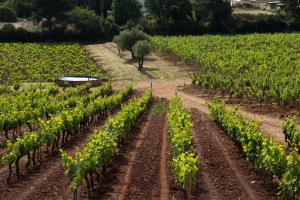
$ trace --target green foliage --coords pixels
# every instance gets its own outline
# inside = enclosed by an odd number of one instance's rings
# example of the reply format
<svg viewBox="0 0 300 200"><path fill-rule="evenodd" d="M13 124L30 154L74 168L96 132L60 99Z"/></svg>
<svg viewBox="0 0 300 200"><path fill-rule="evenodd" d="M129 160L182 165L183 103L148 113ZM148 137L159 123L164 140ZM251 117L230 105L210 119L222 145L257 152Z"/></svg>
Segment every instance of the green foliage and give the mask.
<svg viewBox="0 0 300 200"><path fill-rule="evenodd" d="M17 20L17 16L15 11L14 10L10 8L5 6L1 6L0 9L0 21L5 22L15 22Z"/></svg>
<svg viewBox="0 0 300 200"><path fill-rule="evenodd" d="M166 7L165 7L167 0L145 0L145 5L148 13L150 13L152 15L158 17L161 21L165 16L165 11Z"/></svg>
<svg viewBox="0 0 300 200"><path fill-rule="evenodd" d="M152 49L152 47L151 43L146 40L141 40L136 42L132 49L133 49L134 54L139 57L143 57L150 54Z"/></svg>
<svg viewBox="0 0 300 200"><path fill-rule="evenodd" d="M113 0L112 7L114 20L116 24L122 25L126 24L127 21L131 19L137 19L141 17L142 16L141 9L142 8L141 3L137 0Z"/></svg>
<svg viewBox="0 0 300 200"><path fill-rule="evenodd" d="M45 117L49 118L50 116L59 112L64 109L68 109L71 102L78 101L80 98L86 105L86 97L79 97L83 94L87 94L87 92L91 87L90 83L76 88L72 89L66 93L60 93L55 96L54 95L56 88L51 87L47 90L43 91L20 91L14 96L6 95L8 96L2 96L0 103L1 107L0 112L0 131L16 130L17 128L22 126L25 124L29 126L30 128L38 123L39 119ZM103 95L111 91L111 86L105 85L96 92L88 96L87 95L88 100L93 99L100 95Z"/></svg>
<svg viewBox="0 0 300 200"><path fill-rule="evenodd" d="M115 156L117 145L134 126L137 121L139 117L146 109L150 102L152 95L152 91L148 90L143 97L132 100L128 105L122 106L122 111L115 116L110 118L105 125L104 130L100 131L95 130L90 140L84 148L85 149L77 151L74 158L69 157L65 152L61 151L63 165L65 169L66 173L72 181L71 184L71 188L73 191L82 185L84 179L88 173L94 172L97 168L102 167L108 164L112 161ZM80 167L75 169L75 166L80 166Z"/></svg>
<svg viewBox="0 0 300 200"><path fill-rule="evenodd" d="M192 138L191 134L192 128L192 124L190 120L190 113L184 109L182 102L180 97L174 97L171 101L168 116L169 129L171 145L172 153L172 167L174 176L177 182L183 186L183 188L189 175L192 177L193 186L194 188L196 183L197 177L197 173L199 169L200 159L196 156L192 147Z"/></svg>
<svg viewBox="0 0 300 200"><path fill-rule="evenodd" d="M283 128L283 132L285 135L285 140L291 144L292 146L300 148L300 133L297 129L296 124L296 118L294 117L290 117L292 118L288 118L284 121Z"/></svg>
<svg viewBox="0 0 300 200"><path fill-rule="evenodd" d="M280 195L288 199L295 198L295 196L300 196L300 156L298 152L295 152L293 153L287 157L287 166L286 171L283 175L282 179L280 183Z"/></svg>
<svg viewBox="0 0 300 200"><path fill-rule="evenodd" d="M232 9L229 1L219 0L195 0L195 10L196 20L204 26L208 30L212 32L215 32L224 30L224 27L226 23L230 20L232 12ZM225 29L226 31L226 26Z"/></svg>
<svg viewBox="0 0 300 200"><path fill-rule="evenodd" d="M82 1L81 0L77 1L77 3L78 6L87 7L92 10L93 10L100 16L107 17L109 9L110 10L111 10L112 2L112 0L86 0Z"/></svg>
<svg viewBox="0 0 300 200"><path fill-rule="evenodd" d="M293 18L293 20L298 20L299 22L300 18L300 1L298 0L283 0L284 5L284 9L287 13L289 17Z"/></svg>
<svg viewBox="0 0 300 200"><path fill-rule="evenodd" d="M80 34L84 36L87 35L99 35L103 34L103 27L101 18L95 12L95 11L83 8L81 8L77 7L68 13L69 19L69 20L75 27L77 31L79 31Z"/></svg>
<svg viewBox="0 0 300 200"><path fill-rule="evenodd" d="M168 109L168 103L164 101L163 101L158 104L152 109L151 114L157 116L163 116L163 115Z"/></svg>
<svg viewBox="0 0 300 200"><path fill-rule="evenodd" d="M130 30L125 30L120 32L118 36L115 37L115 42L116 40L117 44L121 50L127 50L131 52L132 53L132 57L134 58L133 47L137 42L141 40L145 40L149 41L150 40L149 36L145 33L141 31L134 29Z"/></svg>
<svg viewBox="0 0 300 200"><path fill-rule="evenodd" d="M202 88L221 92L221 94L240 98L249 97L259 103L268 103L272 105L286 106L295 102L299 103L300 99L300 62L298 53L300 48L300 38L298 33L293 34L260 34L227 36L191 36L169 37L153 37L152 41L159 50L174 54L178 58L183 61L195 61L199 67L199 73L194 73L193 78L193 84L197 85ZM263 53L260 49L264 49Z"/></svg>
<svg viewBox="0 0 300 200"><path fill-rule="evenodd" d="M27 18L32 16L32 15L34 11L34 5L32 0L18 0L14 2L16 3L15 4L14 7L18 16L21 17Z"/></svg>
<svg viewBox="0 0 300 200"><path fill-rule="evenodd" d="M54 116L46 122L40 119L39 122L39 129L35 131L25 134L24 137L18 137L16 142L8 141L8 150L2 158L3 164L10 165L18 159L30 152L38 149L45 145L53 144L59 137L65 133L69 133L74 131L78 129L80 125L86 125L90 121L92 117L98 114L102 114L107 113L113 108L117 106L130 94L132 90L132 86L130 85L115 95L109 97L99 98L100 94L103 94L104 90L111 90L111 86L112 85L108 84L96 91L89 97L83 97L79 99L76 107L72 109L66 109ZM89 99L89 103L85 104L87 98Z"/></svg>
<svg viewBox="0 0 300 200"><path fill-rule="evenodd" d="M56 43L52 44L44 43L0 43L0 51L2 52L0 62L1 67L0 70L0 81L8 79L7 83L21 82L54 81L58 76L71 75L77 76L84 75L92 75L99 78L103 72L80 46L79 44L65 43Z"/></svg>
<svg viewBox="0 0 300 200"><path fill-rule="evenodd" d="M193 20L193 9L190 0L167 0L166 3L165 7L166 11L166 18L175 24L181 21L186 21Z"/></svg>
<svg viewBox="0 0 300 200"><path fill-rule="evenodd" d="M12 92L9 86L5 85L0 85L0 95L4 94L8 94Z"/></svg>
<svg viewBox="0 0 300 200"><path fill-rule="evenodd" d="M135 56L137 56L139 61L139 70L141 70L143 66L144 60L144 56L148 55L150 54L152 50L152 46L151 43L146 40L139 40L141 41L137 41L135 45L132 48L133 51Z"/></svg>
<svg viewBox="0 0 300 200"><path fill-rule="evenodd" d="M38 20L42 20L44 17L46 20L46 25L50 32L52 32L53 26L53 22L59 20L61 20L65 18L68 11L73 10L71 9L75 6L72 0L54 0L56 1L50 0L33 0L33 1L35 8L35 13L34 17Z"/></svg>
<svg viewBox="0 0 300 200"><path fill-rule="evenodd" d="M213 103L209 105L211 117L237 142L240 143L247 158L257 169L264 170L266 173L278 176L280 179L280 195L289 199L295 195L299 195L300 173L300 158L298 152L294 151L291 155L287 156L283 146L275 143L271 140L266 138L260 130L260 125L255 122L246 120L235 110L227 110L224 104L217 104Z"/></svg>

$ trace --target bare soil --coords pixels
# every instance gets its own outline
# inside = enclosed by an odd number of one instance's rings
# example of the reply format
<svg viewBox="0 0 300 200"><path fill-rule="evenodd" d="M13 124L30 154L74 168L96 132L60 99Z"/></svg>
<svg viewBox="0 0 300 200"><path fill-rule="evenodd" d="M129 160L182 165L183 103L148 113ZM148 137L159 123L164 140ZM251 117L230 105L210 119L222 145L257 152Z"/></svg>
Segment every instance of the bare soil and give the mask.
<svg viewBox="0 0 300 200"><path fill-rule="evenodd" d="M65 176L58 150L51 153L47 152L45 147L42 153L42 161L37 169L34 169L31 171L26 170L25 165L27 161L27 158L22 158L20 162L20 180L17 179L14 173L14 175L9 183L5 182L8 176L8 171L7 167L3 166L0 167L0 199L11 200L9 199L17 200L22 199L26 200L47 199L71 199L71 193L69 187L69 179ZM69 155L73 155L79 149L83 148L88 141L94 130L100 130L103 126L105 119L92 123L90 127L82 132L78 133L66 143L61 146L60 148L67 152ZM119 109L115 109L110 115L115 115ZM135 92L133 96L137 96L141 93Z"/></svg>
<svg viewBox="0 0 300 200"><path fill-rule="evenodd" d="M194 125L193 134L193 141L196 151L201 158L201 170L198 176L198 184L194 194L194 199L230 200L236 199L263 200L277 199L277 191L276 189L278 186L276 182L272 177L264 175L255 171L255 169L251 167L251 164L246 161L241 150L231 139L227 134L218 127L214 121L210 119L208 115L193 109L192 112L192 120Z"/></svg>
<svg viewBox="0 0 300 200"><path fill-rule="evenodd" d="M118 170L113 170L109 176L113 177L110 182L109 190L103 191L102 196L98 196L98 199L124 200L135 199L139 200L148 199L169 199L169 187L171 178L171 174L168 173L168 164L169 154L167 134L166 112L158 114L153 114L153 110L161 100L155 99L148 115L143 117L142 122L137 124L137 127L134 132L129 135L128 143L120 149L118 158L114 161L112 169L113 168Z"/></svg>

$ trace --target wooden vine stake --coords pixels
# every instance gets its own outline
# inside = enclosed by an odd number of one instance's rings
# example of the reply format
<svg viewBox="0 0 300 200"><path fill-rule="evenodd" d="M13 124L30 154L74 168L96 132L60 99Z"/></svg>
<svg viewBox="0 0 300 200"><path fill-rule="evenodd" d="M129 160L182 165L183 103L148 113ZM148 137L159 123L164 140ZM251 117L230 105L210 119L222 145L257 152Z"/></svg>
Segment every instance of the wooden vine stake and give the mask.
<svg viewBox="0 0 300 200"><path fill-rule="evenodd" d="M186 198L187 200L191 200L192 185L192 179L191 175L188 175L186 178L184 186L184 188L186 192Z"/></svg>

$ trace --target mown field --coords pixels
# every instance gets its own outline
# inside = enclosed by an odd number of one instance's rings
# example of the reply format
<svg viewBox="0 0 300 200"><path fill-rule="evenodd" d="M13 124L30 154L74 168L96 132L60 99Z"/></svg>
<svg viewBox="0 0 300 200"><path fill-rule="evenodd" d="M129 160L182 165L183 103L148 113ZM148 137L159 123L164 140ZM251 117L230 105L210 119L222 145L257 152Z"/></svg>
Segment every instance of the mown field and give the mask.
<svg viewBox="0 0 300 200"><path fill-rule="evenodd" d="M193 84L197 85L203 88L219 92L224 95L229 95L233 97L242 98L247 97L255 100L260 103L277 104L283 106L291 104L299 104L300 98L300 34L254 34L250 35L226 36L199 36L195 37L191 36L169 37L153 37L152 40L157 48L162 51L174 55L179 59L183 61L197 63L199 72L193 75Z"/></svg>
<svg viewBox="0 0 300 200"><path fill-rule="evenodd" d="M4 84L8 83L25 82L37 82L41 81L50 82L55 80L58 76L69 75L73 76L78 75L87 75L99 77L103 74L103 70L98 67L95 63L81 47L79 44L71 43L59 43L55 44L39 43L0 43L0 83Z"/></svg>

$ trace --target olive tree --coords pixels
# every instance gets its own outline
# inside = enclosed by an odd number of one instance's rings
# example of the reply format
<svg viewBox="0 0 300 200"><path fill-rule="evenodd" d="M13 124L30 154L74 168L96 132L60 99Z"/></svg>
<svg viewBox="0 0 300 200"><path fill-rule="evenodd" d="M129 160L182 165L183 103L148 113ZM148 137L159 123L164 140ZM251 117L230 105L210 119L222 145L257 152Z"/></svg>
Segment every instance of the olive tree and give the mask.
<svg viewBox="0 0 300 200"><path fill-rule="evenodd" d="M130 51L132 55L132 59L136 58L133 50L133 46L137 43L137 41L143 40L150 41L150 37L145 33L141 31L134 29L131 30L127 30L121 31L119 35L116 38L115 36L115 41L120 49L123 51L126 50Z"/></svg>
<svg viewBox="0 0 300 200"><path fill-rule="evenodd" d="M152 46L150 42L146 40L140 40L142 41L138 41L133 47L133 51L135 55L136 55L138 59L139 65L138 69L141 70L143 66L144 62L144 58L145 56L150 54L152 50Z"/></svg>

